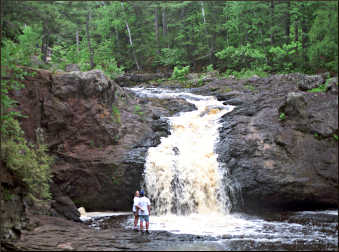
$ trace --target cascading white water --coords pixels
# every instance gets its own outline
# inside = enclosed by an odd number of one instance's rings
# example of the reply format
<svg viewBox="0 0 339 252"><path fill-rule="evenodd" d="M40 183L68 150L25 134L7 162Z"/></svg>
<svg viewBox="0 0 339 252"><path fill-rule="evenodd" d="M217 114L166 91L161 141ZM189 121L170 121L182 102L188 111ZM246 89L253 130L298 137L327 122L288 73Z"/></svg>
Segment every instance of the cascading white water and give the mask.
<svg viewBox="0 0 339 252"><path fill-rule="evenodd" d="M219 118L230 111L235 107L228 105L224 105L213 97L200 96L187 93L170 93L158 90L134 89L134 91L147 96L167 97L176 97L185 98L188 102L193 103L198 109L193 111L182 113L175 117L168 117L172 133L166 138L161 138L161 143L157 147L149 148L146 160L144 175L146 190L154 205L153 210L156 214L161 215L171 213L179 215L185 215L194 213L199 214L205 214L213 212L223 214L228 212L230 205L230 200L226 194L222 179L226 171L220 171L217 159L217 155L213 150L218 138Z"/></svg>

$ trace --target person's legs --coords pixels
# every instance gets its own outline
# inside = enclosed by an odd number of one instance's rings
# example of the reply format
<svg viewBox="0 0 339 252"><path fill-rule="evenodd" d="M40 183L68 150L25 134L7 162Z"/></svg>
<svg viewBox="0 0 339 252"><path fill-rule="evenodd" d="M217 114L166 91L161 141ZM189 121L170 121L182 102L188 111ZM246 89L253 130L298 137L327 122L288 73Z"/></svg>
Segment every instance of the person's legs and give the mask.
<svg viewBox="0 0 339 252"><path fill-rule="evenodd" d="M137 213L134 213L134 218L135 216L134 221L134 229L137 229L138 220L139 218Z"/></svg>
<svg viewBox="0 0 339 252"><path fill-rule="evenodd" d="M143 216L140 216L140 231L143 231L143 220L144 220Z"/></svg>
<svg viewBox="0 0 339 252"><path fill-rule="evenodd" d="M146 227L146 231L148 234L149 226L149 215L147 215L148 216L145 216Z"/></svg>

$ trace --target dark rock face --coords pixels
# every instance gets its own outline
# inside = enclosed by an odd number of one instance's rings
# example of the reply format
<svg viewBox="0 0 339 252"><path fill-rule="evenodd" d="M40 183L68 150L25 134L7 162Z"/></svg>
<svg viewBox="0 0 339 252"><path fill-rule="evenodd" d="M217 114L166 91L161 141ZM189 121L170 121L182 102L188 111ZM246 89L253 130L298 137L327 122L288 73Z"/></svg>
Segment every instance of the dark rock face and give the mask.
<svg viewBox="0 0 339 252"><path fill-rule="evenodd" d="M37 127L43 129L50 152L55 158L55 163L53 167L53 182L50 187L54 197L53 205L55 212L73 220L78 220L77 207L84 206L88 211L99 210L130 210L134 193L140 187L147 149L160 143L160 137L169 135L169 129L166 121L161 117L172 115L180 111L195 108L183 100L173 101L164 101L157 99L138 98L131 91L123 89L113 81L106 78L101 71L95 70L87 72L67 72L52 74L47 71L39 70L35 77L26 77L25 84L26 88L13 96L20 102L19 109L29 117L20 121L27 137L35 143Z"/></svg>
<svg viewBox="0 0 339 252"><path fill-rule="evenodd" d="M328 92L315 93L299 92L297 82L300 76L286 75L261 78L253 83L253 92L241 92L241 83L234 85L230 82L225 81L223 86L228 85L232 92L217 95L219 100L225 101L224 104L233 104L237 107L231 112L223 116L223 124L220 130L220 140L216 149L222 166L228 168L231 175L232 184L238 195L242 195L242 199L238 201L234 209L247 211L269 209L289 210L322 208L338 206L338 141L334 138L334 134L338 135L338 97ZM286 114L280 120L281 113ZM249 84L245 80L243 84Z"/></svg>

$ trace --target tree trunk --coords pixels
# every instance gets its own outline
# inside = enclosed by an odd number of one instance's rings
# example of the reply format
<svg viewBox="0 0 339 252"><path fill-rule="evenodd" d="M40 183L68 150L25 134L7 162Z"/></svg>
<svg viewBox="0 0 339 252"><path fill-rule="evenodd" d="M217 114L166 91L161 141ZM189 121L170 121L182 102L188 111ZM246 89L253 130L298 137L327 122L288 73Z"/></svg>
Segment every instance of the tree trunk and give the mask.
<svg viewBox="0 0 339 252"><path fill-rule="evenodd" d="M271 7L270 5L271 11L271 34L270 32L271 45L273 46L275 41L274 40L274 33L273 29L274 25L274 0L271 0Z"/></svg>
<svg viewBox="0 0 339 252"><path fill-rule="evenodd" d="M132 37L131 33L127 20L125 20L125 24L128 32L130 45L132 50L132 54L137 67L138 72L140 70L141 70L140 66L138 62L136 54L134 49ZM123 3L121 3L121 5L124 9L123 4Z"/></svg>
<svg viewBox="0 0 339 252"><path fill-rule="evenodd" d="M43 25L43 31L42 35L43 33L41 48L42 57L42 61L46 63L47 61L48 45L49 32L45 25Z"/></svg>
<svg viewBox="0 0 339 252"><path fill-rule="evenodd" d="M158 55L160 53L159 42L159 20L158 18L159 8L160 7L156 6L155 11L155 24L154 22L155 28L155 33L156 41Z"/></svg>
<svg viewBox="0 0 339 252"><path fill-rule="evenodd" d="M162 16L163 32L163 36L165 37L167 33L167 29L166 16L166 8L162 8Z"/></svg>
<svg viewBox="0 0 339 252"><path fill-rule="evenodd" d="M94 62L93 57L94 59L93 55L94 55L93 49L91 45L89 29L89 25L91 17L90 15L90 11L88 11L87 19L86 24L86 31L87 35L88 45L90 56L90 69L92 70L94 67Z"/></svg>
<svg viewBox="0 0 339 252"><path fill-rule="evenodd" d="M307 59L306 52L308 40L308 28L307 26L305 14L303 14L301 19L301 23L302 39L302 49L304 63L304 67L306 63L307 65ZM304 12L306 12L304 4L302 4L303 13Z"/></svg>
<svg viewBox="0 0 339 252"><path fill-rule="evenodd" d="M286 21L285 33L286 39L286 43L289 44L290 40L290 24L291 26L290 17L290 7L291 5L290 0L288 0L287 3Z"/></svg>
<svg viewBox="0 0 339 252"><path fill-rule="evenodd" d="M79 54L79 31L77 28L76 33L76 42L77 54Z"/></svg>
<svg viewBox="0 0 339 252"><path fill-rule="evenodd" d="M206 23L205 12L203 1L199 2L201 3L201 9L203 18L204 24Z"/></svg>
<svg viewBox="0 0 339 252"><path fill-rule="evenodd" d="M299 22L298 18L295 22L295 42L298 42L299 40Z"/></svg>

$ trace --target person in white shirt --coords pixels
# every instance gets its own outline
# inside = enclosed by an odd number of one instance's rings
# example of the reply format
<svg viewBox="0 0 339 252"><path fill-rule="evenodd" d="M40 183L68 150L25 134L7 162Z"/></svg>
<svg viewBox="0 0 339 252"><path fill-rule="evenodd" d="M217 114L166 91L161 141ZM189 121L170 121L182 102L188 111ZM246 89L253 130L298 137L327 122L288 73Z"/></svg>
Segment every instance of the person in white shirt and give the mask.
<svg viewBox="0 0 339 252"><path fill-rule="evenodd" d="M133 205L132 209L134 216L134 230L137 231L138 231L137 226L139 217L138 214L138 208L135 207L138 205L140 199L139 197L139 193L138 189L135 193L135 195L133 201Z"/></svg>
<svg viewBox="0 0 339 252"><path fill-rule="evenodd" d="M150 206L150 200L144 195L144 191L142 189L140 192L140 196L138 206L137 204L136 208L139 209L140 227L140 231L143 232L143 221L147 222L146 223L146 233L149 233L149 224Z"/></svg>

